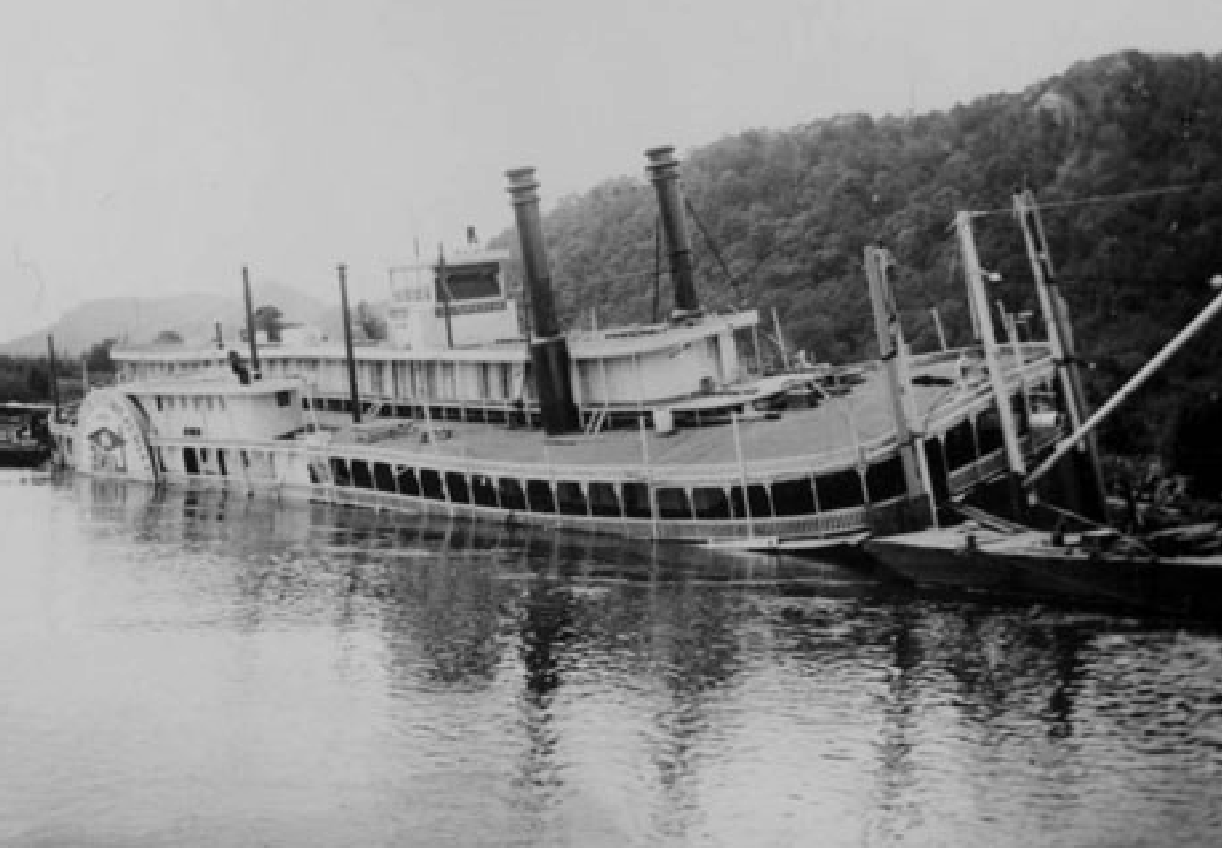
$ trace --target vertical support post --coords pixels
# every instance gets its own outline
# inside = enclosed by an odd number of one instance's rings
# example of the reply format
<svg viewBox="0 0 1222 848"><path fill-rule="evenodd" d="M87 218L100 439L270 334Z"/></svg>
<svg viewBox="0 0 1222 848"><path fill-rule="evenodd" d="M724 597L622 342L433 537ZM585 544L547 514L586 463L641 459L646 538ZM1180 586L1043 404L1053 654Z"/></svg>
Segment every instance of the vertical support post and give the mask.
<svg viewBox="0 0 1222 848"><path fill-rule="evenodd" d="M655 253L655 263L653 297L651 316L652 323L657 323L659 319L660 301L660 294L662 271L662 238L660 217L656 217L654 231Z"/></svg>
<svg viewBox="0 0 1222 848"><path fill-rule="evenodd" d="M216 321L214 324L214 333L215 343L218 350L223 350L224 348L222 325L220 321Z"/></svg>
<svg viewBox="0 0 1222 848"><path fill-rule="evenodd" d="M939 343L941 351L947 350L948 346L945 333L939 311L936 307L931 307L930 309Z"/></svg>
<svg viewBox="0 0 1222 848"><path fill-rule="evenodd" d="M779 317L778 311L774 305L771 309L771 314L775 335L782 361L782 369L788 368L788 353L786 341Z"/></svg>
<svg viewBox="0 0 1222 848"><path fill-rule="evenodd" d="M439 244L437 275L437 281L442 300L447 343L447 348L452 349L454 345L452 321L450 289L448 283L446 266L443 245Z"/></svg>
<svg viewBox="0 0 1222 848"><path fill-rule="evenodd" d="M47 340L49 367L49 385L51 392L51 397L54 410L54 420L58 421L60 404L59 397L56 362L53 335L48 333Z"/></svg>
<svg viewBox="0 0 1222 848"><path fill-rule="evenodd" d="M1019 444L1009 396L1006 386L1005 376L1002 372L992 320L971 224L972 212L960 211L956 216L955 223L964 265L964 270L970 295L969 300L974 313L979 332L994 399L1002 427L1008 470L1014 475L1022 475L1026 468Z"/></svg>
<svg viewBox="0 0 1222 848"><path fill-rule="evenodd" d="M923 450L918 450L911 423L915 416L912 403L906 345L893 288L888 277L888 271L895 264L888 250L868 245L865 249L865 266L880 355L886 374L899 452L904 472L906 493L910 498L933 497ZM935 505L930 501L930 514L936 513Z"/></svg>
<svg viewBox="0 0 1222 848"><path fill-rule="evenodd" d="M349 382L349 391L353 422L359 424L361 420L360 402L352 339L351 322L346 281L346 264L337 264L337 269L341 298L341 307L346 359Z"/></svg>
<svg viewBox="0 0 1222 848"><path fill-rule="evenodd" d="M1059 289L1038 208L1033 193L1028 190L1013 196L1013 205L1021 226L1051 351L1056 364L1073 431L1080 428L1088 416L1088 408L1076 355L1074 341L1066 303ZM1077 448L1084 450L1093 489L1089 503L1075 505L1089 517L1100 519L1105 517L1105 489L1096 438L1093 432L1088 432Z"/></svg>
<svg viewBox="0 0 1222 848"><path fill-rule="evenodd" d="M637 378L638 392L637 406L642 455L642 461L645 467L646 474L647 494L650 502L651 524L651 537L656 541L658 537L658 513L653 483L647 430L645 422L644 399L644 382L638 353L634 351L633 356Z"/></svg>
<svg viewBox="0 0 1222 848"><path fill-rule="evenodd" d="M82 399L88 395L90 386L89 382L90 380L88 362L88 357L86 354L82 354L81 358L82 376Z"/></svg>
<svg viewBox="0 0 1222 848"><path fill-rule="evenodd" d="M247 330L250 354L250 367L252 379L260 379L261 375L258 357L251 290L249 279L248 267L244 265L242 271Z"/></svg>
<svg viewBox="0 0 1222 848"><path fill-rule="evenodd" d="M733 409L731 413L732 431L737 462L739 467L740 484L742 492L744 510L747 518L748 538L754 538L754 523L749 501L747 471L741 442L740 427L737 409Z"/></svg>

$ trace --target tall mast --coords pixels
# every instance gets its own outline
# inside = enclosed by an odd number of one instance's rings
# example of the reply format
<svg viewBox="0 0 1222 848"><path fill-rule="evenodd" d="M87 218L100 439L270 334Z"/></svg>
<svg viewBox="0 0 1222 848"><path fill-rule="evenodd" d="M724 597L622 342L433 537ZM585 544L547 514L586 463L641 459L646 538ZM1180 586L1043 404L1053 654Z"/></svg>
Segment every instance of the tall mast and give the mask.
<svg viewBox="0 0 1222 848"><path fill-rule="evenodd" d="M1028 190L1013 196L1013 205L1020 222L1052 354L1057 366L1072 430L1076 431L1081 428L1088 416L1088 408L1067 308L1054 271L1038 207L1032 192ZM1074 507L1089 517L1099 520L1106 518L1105 489L1095 434L1088 430L1083 438L1074 443L1085 452L1089 485L1093 490L1084 503L1074 503Z"/></svg>
<svg viewBox="0 0 1222 848"><path fill-rule="evenodd" d="M250 353L252 379L260 379L260 367L258 358L251 290L249 279L248 268L244 264L242 271L248 340Z"/></svg>
<svg viewBox="0 0 1222 848"><path fill-rule="evenodd" d="M341 308L347 366L353 422L359 424L361 420L360 402L351 331L351 323L346 281L346 266L342 263L337 265L337 270L341 296Z"/></svg>

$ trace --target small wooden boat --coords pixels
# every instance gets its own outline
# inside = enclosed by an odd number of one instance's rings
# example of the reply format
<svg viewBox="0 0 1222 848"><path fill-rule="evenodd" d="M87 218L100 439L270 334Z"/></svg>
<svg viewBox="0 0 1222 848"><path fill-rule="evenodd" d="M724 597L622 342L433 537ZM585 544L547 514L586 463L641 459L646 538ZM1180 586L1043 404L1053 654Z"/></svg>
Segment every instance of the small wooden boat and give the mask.
<svg viewBox="0 0 1222 848"><path fill-rule="evenodd" d="M917 584L974 590L1007 597L1054 598L1121 606L1148 612L1222 621L1222 555L1196 556L1159 556L1138 540L1108 529L1074 533L988 528L973 521L953 527L928 530L866 541L865 550L894 573Z"/></svg>

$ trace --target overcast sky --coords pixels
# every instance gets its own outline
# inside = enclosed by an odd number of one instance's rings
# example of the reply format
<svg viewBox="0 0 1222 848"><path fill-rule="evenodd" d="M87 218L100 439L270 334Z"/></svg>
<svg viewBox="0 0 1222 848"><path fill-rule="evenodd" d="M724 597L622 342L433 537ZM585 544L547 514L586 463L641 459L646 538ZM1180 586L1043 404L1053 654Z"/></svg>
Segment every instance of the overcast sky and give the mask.
<svg viewBox="0 0 1222 848"><path fill-rule="evenodd" d="M607 0L472 0L429 3L412 0L82 0L0 0L0 340L47 325L68 307L93 297L195 291L240 292L240 265L250 263L255 282L272 279L332 298L335 262L346 261L358 297L386 297L386 266L411 260L414 237L433 252L439 239L458 244L468 223L490 237L512 222L502 172L521 163L538 166L545 203L618 174L641 174L644 149L664 142L690 148L751 126L780 128L845 111L895 112L944 108L991 91L1017 90L1078 60L1123 48L1214 53L1222 50L1222 0L1068 0L884 2L880 0Z"/></svg>

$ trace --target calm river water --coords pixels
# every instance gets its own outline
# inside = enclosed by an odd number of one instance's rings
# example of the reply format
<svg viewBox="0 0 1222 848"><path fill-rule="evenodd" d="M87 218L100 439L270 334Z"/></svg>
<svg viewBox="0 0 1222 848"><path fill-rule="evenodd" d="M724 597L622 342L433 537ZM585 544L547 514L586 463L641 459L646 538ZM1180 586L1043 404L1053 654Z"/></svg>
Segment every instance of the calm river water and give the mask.
<svg viewBox="0 0 1222 848"><path fill-rule="evenodd" d="M1222 845L1222 638L1145 620L1035 606L1006 606L909 593L861 572L818 563L702 554L293 503L7 473L0 480L0 843L7 846L762 845Z"/></svg>

